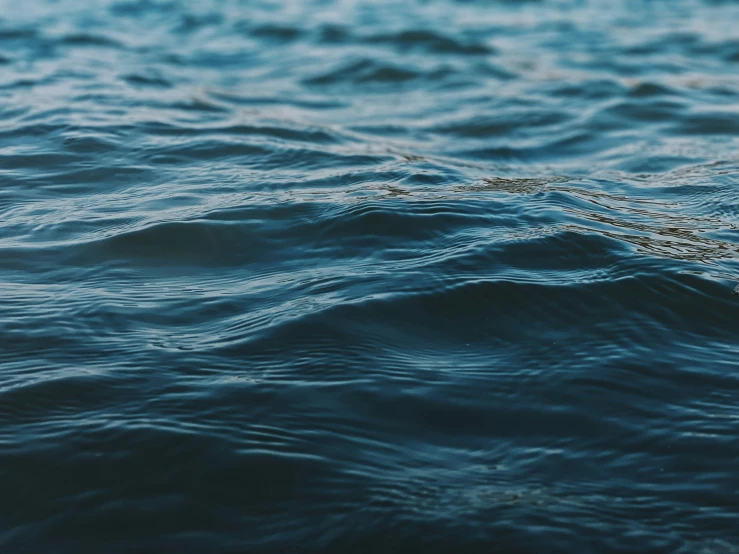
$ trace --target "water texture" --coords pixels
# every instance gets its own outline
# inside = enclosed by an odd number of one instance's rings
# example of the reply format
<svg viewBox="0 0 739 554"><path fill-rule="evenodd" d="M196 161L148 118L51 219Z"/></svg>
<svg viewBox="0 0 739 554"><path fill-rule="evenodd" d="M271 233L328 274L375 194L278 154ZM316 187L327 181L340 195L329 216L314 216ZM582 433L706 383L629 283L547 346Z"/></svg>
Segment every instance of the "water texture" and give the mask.
<svg viewBox="0 0 739 554"><path fill-rule="evenodd" d="M739 3L727 1L220 0L185 2L149 0L0 0L0 550L4 553L679 553L739 553L739 295L731 294L739 279Z"/></svg>

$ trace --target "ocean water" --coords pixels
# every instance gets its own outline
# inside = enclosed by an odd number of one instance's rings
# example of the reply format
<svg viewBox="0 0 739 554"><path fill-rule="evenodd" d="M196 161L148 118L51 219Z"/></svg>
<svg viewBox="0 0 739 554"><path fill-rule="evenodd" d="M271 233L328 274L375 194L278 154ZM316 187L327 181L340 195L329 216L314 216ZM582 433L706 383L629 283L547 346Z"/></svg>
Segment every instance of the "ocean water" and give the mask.
<svg viewBox="0 0 739 554"><path fill-rule="evenodd" d="M0 551L4 553L637 553L726 554L739 552L739 295L731 293L739 281L739 3L730 1L542 0L538 2L437 0L98 0L0 0Z"/></svg>

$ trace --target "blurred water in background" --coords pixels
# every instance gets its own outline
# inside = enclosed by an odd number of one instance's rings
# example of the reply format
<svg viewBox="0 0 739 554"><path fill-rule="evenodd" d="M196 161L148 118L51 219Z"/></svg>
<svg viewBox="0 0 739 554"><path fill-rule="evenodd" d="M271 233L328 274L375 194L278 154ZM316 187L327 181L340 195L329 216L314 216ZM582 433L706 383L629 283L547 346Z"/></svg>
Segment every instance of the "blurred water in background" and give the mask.
<svg viewBox="0 0 739 554"><path fill-rule="evenodd" d="M731 294L739 275L739 3L727 1L588 0L524 2L431 0L158 1L0 0L0 549L5 553L540 552L739 553L739 297Z"/></svg>

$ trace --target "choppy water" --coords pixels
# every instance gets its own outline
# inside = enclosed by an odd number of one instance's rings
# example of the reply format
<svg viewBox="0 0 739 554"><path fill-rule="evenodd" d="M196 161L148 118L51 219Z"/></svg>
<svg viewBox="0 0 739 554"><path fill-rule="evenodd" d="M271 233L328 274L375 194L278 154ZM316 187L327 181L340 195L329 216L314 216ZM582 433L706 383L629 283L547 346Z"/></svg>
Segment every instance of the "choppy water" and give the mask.
<svg viewBox="0 0 739 554"><path fill-rule="evenodd" d="M616 0L516 2L432 0L155 1L1 0L0 20L0 549L5 553L633 552L736 553L739 548L739 296L731 294L739 277L739 10L737 2Z"/></svg>

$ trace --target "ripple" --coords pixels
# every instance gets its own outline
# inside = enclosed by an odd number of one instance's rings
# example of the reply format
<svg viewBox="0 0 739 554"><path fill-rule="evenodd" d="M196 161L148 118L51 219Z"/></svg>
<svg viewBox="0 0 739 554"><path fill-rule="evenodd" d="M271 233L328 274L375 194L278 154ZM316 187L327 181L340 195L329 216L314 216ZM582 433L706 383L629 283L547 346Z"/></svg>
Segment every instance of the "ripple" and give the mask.
<svg viewBox="0 0 739 554"><path fill-rule="evenodd" d="M306 85L332 85L346 83L352 84L375 83L392 85L419 79L424 76L422 72L386 64L379 64L373 60L361 60L338 68L327 73L313 77L307 80Z"/></svg>
<svg viewBox="0 0 739 554"><path fill-rule="evenodd" d="M409 30L391 34L383 34L369 37L365 41L370 44L388 45L399 51L419 51L424 53L443 54L489 55L495 53L491 47L481 42L469 42L461 41L447 35L427 30Z"/></svg>
<svg viewBox="0 0 739 554"><path fill-rule="evenodd" d="M64 36L58 39L61 44L69 46L78 46L95 47L97 48L104 47L116 49L122 48L122 44L109 37L88 33L77 33Z"/></svg>

